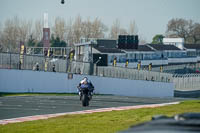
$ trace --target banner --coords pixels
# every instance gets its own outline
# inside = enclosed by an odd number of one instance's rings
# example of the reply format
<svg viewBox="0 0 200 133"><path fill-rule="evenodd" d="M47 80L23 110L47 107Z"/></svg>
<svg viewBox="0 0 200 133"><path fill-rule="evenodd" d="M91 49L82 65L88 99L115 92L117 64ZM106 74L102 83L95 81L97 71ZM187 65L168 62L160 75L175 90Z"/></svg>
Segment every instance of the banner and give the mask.
<svg viewBox="0 0 200 133"><path fill-rule="evenodd" d="M20 42L20 65L22 65L24 61L24 56L25 50L25 46L23 42Z"/></svg>

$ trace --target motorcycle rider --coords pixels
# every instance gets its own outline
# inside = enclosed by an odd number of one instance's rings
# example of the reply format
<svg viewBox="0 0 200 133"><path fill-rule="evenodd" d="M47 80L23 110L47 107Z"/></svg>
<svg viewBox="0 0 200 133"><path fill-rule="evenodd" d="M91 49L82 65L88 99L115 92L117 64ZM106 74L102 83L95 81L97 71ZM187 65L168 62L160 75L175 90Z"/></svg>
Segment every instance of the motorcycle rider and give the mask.
<svg viewBox="0 0 200 133"><path fill-rule="evenodd" d="M94 88L94 87L91 81L87 79L89 78L85 77L80 81L80 82L77 88L78 88L78 91L80 98L81 101L82 94L81 93L81 89L88 88L89 90L90 99L91 99L93 94Z"/></svg>

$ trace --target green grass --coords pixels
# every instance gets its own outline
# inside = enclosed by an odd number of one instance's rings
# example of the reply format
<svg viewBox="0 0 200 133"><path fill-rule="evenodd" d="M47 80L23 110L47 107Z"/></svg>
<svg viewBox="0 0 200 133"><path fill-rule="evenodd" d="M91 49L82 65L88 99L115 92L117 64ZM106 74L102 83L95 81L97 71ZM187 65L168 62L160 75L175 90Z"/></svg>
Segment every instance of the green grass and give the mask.
<svg viewBox="0 0 200 133"><path fill-rule="evenodd" d="M0 125L0 133L114 133L127 129L132 125L133 125L147 121L151 120L152 116L161 114L169 116L174 116L172 115L188 112L200 112L200 100L194 100L192 101L184 101L177 105L173 105L155 108L138 109L134 110L117 111L98 113L89 114L75 115L68 115L55 118L53 118L46 120L41 120L28 122L11 124L5 125Z"/></svg>

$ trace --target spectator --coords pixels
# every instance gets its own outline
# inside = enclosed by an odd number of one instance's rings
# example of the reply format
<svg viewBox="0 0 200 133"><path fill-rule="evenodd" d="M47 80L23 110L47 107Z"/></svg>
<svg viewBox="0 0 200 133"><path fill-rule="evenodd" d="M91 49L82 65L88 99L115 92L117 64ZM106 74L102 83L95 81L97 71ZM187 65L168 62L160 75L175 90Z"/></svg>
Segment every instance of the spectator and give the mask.
<svg viewBox="0 0 200 133"><path fill-rule="evenodd" d="M55 72L56 72L55 68L55 64L53 64L53 66L52 71Z"/></svg>
<svg viewBox="0 0 200 133"><path fill-rule="evenodd" d="M33 67L34 72L35 71L39 71L39 63L37 62Z"/></svg>

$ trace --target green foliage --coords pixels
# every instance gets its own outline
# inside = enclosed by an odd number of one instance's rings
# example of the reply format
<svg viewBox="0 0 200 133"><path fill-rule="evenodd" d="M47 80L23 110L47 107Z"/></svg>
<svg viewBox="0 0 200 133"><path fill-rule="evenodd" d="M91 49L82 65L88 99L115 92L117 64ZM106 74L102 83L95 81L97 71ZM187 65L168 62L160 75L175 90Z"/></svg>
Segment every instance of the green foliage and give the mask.
<svg viewBox="0 0 200 133"><path fill-rule="evenodd" d="M156 35L153 37L152 44L163 44L163 40L164 36L160 34Z"/></svg>
<svg viewBox="0 0 200 133"><path fill-rule="evenodd" d="M59 39L61 38L57 37L55 38L53 34L51 37L50 44L51 42L51 47L66 47L67 43L64 41Z"/></svg>
<svg viewBox="0 0 200 133"><path fill-rule="evenodd" d="M129 128L130 126L141 123L151 120L151 117L155 115L163 114L164 115L171 116L182 113L189 112L200 112L200 100L195 100L193 101L186 101L181 103L177 105L173 105L156 108L148 108L131 110L119 111L115 111L99 113L88 114L74 115L68 115L55 118L53 118L46 120L41 120L28 122L11 124L5 125L0 125L0 132L5 133L28 133L26 132L33 133L115 133Z"/></svg>
<svg viewBox="0 0 200 133"><path fill-rule="evenodd" d="M43 45L42 41L39 42L35 45L38 47L43 47Z"/></svg>
<svg viewBox="0 0 200 133"><path fill-rule="evenodd" d="M32 34L28 40L27 44L29 47L33 47L37 45L36 44L35 40L32 36Z"/></svg>

